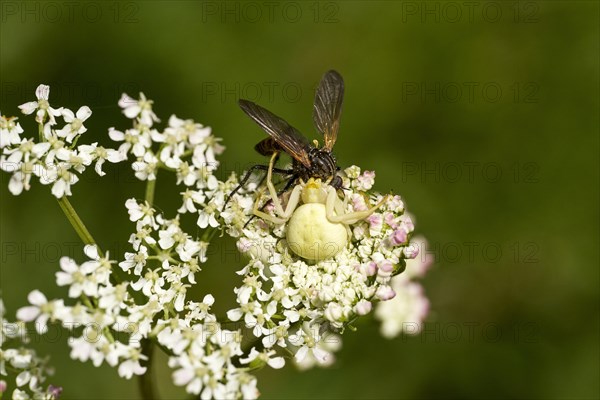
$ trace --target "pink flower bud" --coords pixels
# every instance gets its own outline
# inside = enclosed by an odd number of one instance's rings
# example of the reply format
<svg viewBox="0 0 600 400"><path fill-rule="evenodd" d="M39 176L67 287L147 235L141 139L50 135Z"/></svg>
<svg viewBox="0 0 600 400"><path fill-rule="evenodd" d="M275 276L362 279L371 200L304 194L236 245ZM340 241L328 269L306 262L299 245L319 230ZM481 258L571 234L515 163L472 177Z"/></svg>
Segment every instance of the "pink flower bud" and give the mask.
<svg viewBox="0 0 600 400"><path fill-rule="evenodd" d="M411 218L407 215L405 214L400 217L401 221L401 228L405 229L408 232L412 232L414 229L414 225Z"/></svg>
<svg viewBox="0 0 600 400"><path fill-rule="evenodd" d="M385 223L392 228L395 229L398 227L399 223L396 221L393 213L388 212L388 213L385 214L384 219Z"/></svg>
<svg viewBox="0 0 600 400"><path fill-rule="evenodd" d="M417 257L419 253L419 247L417 243L411 243L410 245L405 248L404 248L403 252L406 258L409 259L413 259Z"/></svg>
<svg viewBox="0 0 600 400"><path fill-rule="evenodd" d="M379 214L373 214L366 218L366 219L369 224L371 229L373 229L377 230L381 228L382 224L382 216Z"/></svg>
<svg viewBox="0 0 600 400"><path fill-rule="evenodd" d="M355 312L359 315L365 315L369 313L371 311L372 307L372 303L364 299L361 299L355 306Z"/></svg>
<svg viewBox="0 0 600 400"><path fill-rule="evenodd" d="M394 264L388 260L382 260L378 265L379 269L384 272L388 273L392 272L394 268Z"/></svg>
<svg viewBox="0 0 600 400"><path fill-rule="evenodd" d="M377 270L377 263L373 262L375 261L371 261L365 265L365 274L368 276L372 276L376 274Z"/></svg>
<svg viewBox="0 0 600 400"><path fill-rule="evenodd" d="M266 204L264 208L264 212L269 213L270 213L275 209L275 205L274 202L271 201Z"/></svg>
<svg viewBox="0 0 600 400"><path fill-rule="evenodd" d="M357 178L357 180L359 184L358 186L359 190L370 190L372 187L374 183L375 173L374 171L365 171L362 175Z"/></svg>
<svg viewBox="0 0 600 400"><path fill-rule="evenodd" d="M394 195L390 200L389 198L387 203L388 209L392 210L396 212L402 212L404 208L404 204L400 196L398 195Z"/></svg>
<svg viewBox="0 0 600 400"><path fill-rule="evenodd" d="M51 395L53 399L58 399L60 396L64 388L52 385L49 385L48 388L48 394L50 394Z"/></svg>
<svg viewBox="0 0 600 400"><path fill-rule="evenodd" d="M401 228L395 231L391 236L391 241L393 245L397 246L406 243L408 236L406 231L401 227Z"/></svg>
<svg viewBox="0 0 600 400"><path fill-rule="evenodd" d="M355 194L352 198L352 205L354 210L357 211L363 211L368 209L368 208L365 203L364 199L361 195Z"/></svg>
<svg viewBox="0 0 600 400"><path fill-rule="evenodd" d="M246 238L241 238L237 243L237 247L240 252L245 253L249 251L253 246L253 245L252 241Z"/></svg>
<svg viewBox="0 0 600 400"><path fill-rule="evenodd" d="M381 286L377 289L376 294L377 298L378 298L383 301L389 300L394 298L396 295L395 291L389 286Z"/></svg>

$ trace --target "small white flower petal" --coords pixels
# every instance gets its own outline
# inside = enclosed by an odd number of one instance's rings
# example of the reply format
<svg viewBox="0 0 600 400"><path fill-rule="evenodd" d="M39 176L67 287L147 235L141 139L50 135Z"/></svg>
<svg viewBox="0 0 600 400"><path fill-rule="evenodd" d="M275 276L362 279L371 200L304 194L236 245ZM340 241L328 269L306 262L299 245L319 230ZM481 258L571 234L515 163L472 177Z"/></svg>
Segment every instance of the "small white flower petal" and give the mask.
<svg viewBox="0 0 600 400"><path fill-rule="evenodd" d="M39 306L43 305L47 303L47 299L43 293L38 290L34 290L28 294L28 301L32 304L38 306Z"/></svg>
<svg viewBox="0 0 600 400"><path fill-rule="evenodd" d="M283 357L274 357L276 358L272 358L267 362L269 366L275 369L279 369L284 367L285 365L285 361Z"/></svg>
<svg viewBox="0 0 600 400"><path fill-rule="evenodd" d="M18 320L28 322L32 321L39 316L40 312L39 308L35 306L26 306L21 308L17 311L17 312L16 316Z"/></svg>
<svg viewBox="0 0 600 400"><path fill-rule="evenodd" d="M91 116L92 112L90 108L86 106L81 106L83 107L80 107L76 114L77 118L81 120L82 122L89 118Z"/></svg>

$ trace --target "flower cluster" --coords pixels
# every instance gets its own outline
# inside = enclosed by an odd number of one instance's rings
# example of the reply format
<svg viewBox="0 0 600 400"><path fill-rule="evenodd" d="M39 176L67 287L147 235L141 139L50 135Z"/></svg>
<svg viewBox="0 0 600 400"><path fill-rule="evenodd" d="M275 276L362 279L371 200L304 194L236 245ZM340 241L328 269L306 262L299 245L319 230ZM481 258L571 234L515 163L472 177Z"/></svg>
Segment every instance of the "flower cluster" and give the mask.
<svg viewBox="0 0 600 400"><path fill-rule="evenodd" d="M0 158L0 169L12 174L8 186L11 193L16 196L30 189L30 183L33 176L37 177L43 185L52 185L52 194L58 198L71 195L71 186L79 181L79 174L83 173L88 166L95 162L95 170L101 177L105 174L102 170L102 166L105 161L116 163L126 159L121 152L100 146L96 143L77 146L78 138L88 130L83 124L93 114L87 105L82 107L75 113L67 108L52 108L49 103L50 88L46 85L39 85L36 91L37 100L19 106L24 115L35 113L35 119L39 125L37 142L32 138L20 138L24 130L14 117L0 116L0 147L2 151ZM62 118L63 126L58 125Z"/></svg>
<svg viewBox="0 0 600 400"><path fill-rule="evenodd" d="M417 236L410 241L416 253L415 258L407 260L405 272L393 277L390 285L397 295L392 299L379 303L375 310L375 317L381 321L381 334L387 338L393 338L402 333L409 335L415 335L421 332L423 324L429 309L429 301L425 295L423 288L418 279L423 278L433 261L433 255L427 252L427 240L421 236Z"/></svg>
<svg viewBox="0 0 600 400"><path fill-rule="evenodd" d="M9 322L5 317L6 311L2 299L0 300L0 398L9 388L6 378L14 379L12 399L27 399L31 398L52 400L58 398L63 388L51 385L45 385L48 376L54 372L48 365L48 359L39 357L33 349L26 347L29 340L25 326L22 322Z"/></svg>
<svg viewBox="0 0 600 400"><path fill-rule="evenodd" d="M86 261L79 263L68 257L61 258L55 284L66 287L68 299L49 300L37 289L28 295L29 304L16 312L20 321L34 323L38 334L45 334L50 323L60 324L70 332L71 358L98 366L105 363L117 369L119 375L127 379L147 373L148 346L156 345L168 355L174 383L202 399L240 398L249 399L258 397L257 380L250 372L263 367L282 368L287 357L301 368L330 365L341 346L341 336L356 318L375 312L382 321L382 333L389 337L399 334L407 322L420 322L427 313L427 301L414 278L422 276L427 266L417 259L420 244L411 238L414 226L399 195L383 195L372 191L376 174L353 166L342 171L344 192L338 200L347 214L373 209L367 217L344 225L348 233L348 243L333 256L312 263L295 254L286 239L291 224L276 224L253 216L253 206L263 194L253 182L230 196L240 179L233 173L224 182L212 175L218 164L216 157L225 149L206 126L171 115L164 131L155 127L159 120L152 109L152 101L142 95L136 100L124 94L119 102L125 116L133 120L133 128L122 130L110 128L109 136L120 144L118 149L104 149L95 145L74 147L84 128L82 123L90 114L84 107L75 113L49 107L47 86L38 87L38 101L21 106L26 115L35 112L42 136L39 143L19 138L23 130L13 117L1 119L2 167L7 161L28 163L33 175L51 161L80 173L95 160L100 175L102 160L116 162L131 158L134 174L152 189L160 169L175 173L181 189L182 206L170 217L154 209L152 190L146 190L146 200L128 199L125 205L134 227L125 253L114 261L95 244L85 246ZM209 292L196 299L191 290L200 281L212 238L219 232L235 239L239 250L247 259L234 292L237 305L218 318L211 310L217 299ZM14 195L29 187L22 168L13 174L9 186ZM191 215L200 231L196 236L187 232L181 222ZM52 191L59 198L70 193L67 183ZM61 115L67 124L62 130L52 130ZM268 203L264 211L272 216L277 212Z"/></svg>
<svg viewBox="0 0 600 400"><path fill-rule="evenodd" d="M112 367L118 368L119 375L126 378L144 373L147 369L139 364L145 357L141 352L141 344L136 335L136 325L128 320L123 320L121 308L131 300L124 286L111 284L110 278L113 261L109 260L108 256L100 257L96 246L89 245L84 249L88 260L79 265L72 259L65 257L60 258L61 271L56 273L56 282L58 286L69 286L68 297L72 299L72 304L66 304L63 299L48 300L44 294L37 290L32 291L28 297L30 305L18 310L17 315L20 321L33 322L38 333L43 334L48 330L48 323L59 323L71 332L69 342L71 358L82 361L91 360L96 367L105 362ZM114 339L114 332L122 332L128 335L128 341L124 342Z"/></svg>
<svg viewBox="0 0 600 400"><path fill-rule="evenodd" d="M153 102L140 93L140 98L136 100L124 93L118 103L125 116L133 121L133 127L124 131L110 128L109 135L115 142L122 142L119 147L119 152L123 154L130 154L135 157L135 161L132 165L136 177L141 180L155 180L158 169L163 168L176 172L178 184L183 183L186 187L198 186L203 188L215 183L211 173L219 166L215 156L224 152L224 147L219 144L220 140L212 135L210 127L206 127L192 120L183 120L174 115L169 118L168 125L162 132L156 129L154 124L160 121L152 110Z"/></svg>
<svg viewBox="0 0 600 400"><path fill-rule="evenodd" d="M386 196L369 192L374 183L374 173L369 171L361 172L359 167L353 166L344 171L344 202L349 213L368 209L380 203L379 208L367 218L352 225L349 245L332 258L311 263L294 254L286 240L286 235L289 224L274 225L261 219L254 219L239 231L249 219L248 205L256 200L257 193L236 194L225 211L221 215L224 224L230 234L238 237L238 249L250 258L246 266L238 272L244 283L235 290L239 307L228 312L228 318L233 321L243 320L245 324L262 343L265 348L278 348L288 350L299 365L330 364L333 358L332 351L339 348L339 335L356 318L370 313L375 303L392 299L397 296L396 290L405 291L393 283L393 277L403 271L407 262L418 255L415 245L409 241L414 228L411 218L405 212L404 204L399 196Z"/></svg>
<svg viewBox="0 0 600 400"><path fill-rule="evenodd" d="M154 337L160 345L172 354L168 364L175 369L173 379L176 385L185 386L188 393L201 394L203 398L235 398L242 392L245 399L257 397L255 378L245 372L245 368L236 367L235 360L243 356L240 332L223 329L217 318L210 310L215 300L212 294L205 295L201 302L188 299L187 289L196 284L196 276L201 270L201 264L205 262L208 242L194 239L180 227L179 219L168 220L147 205L131 199L127 203L130 219L136 223L136 232L129 237L133 252L125 253L125 260L118 265L131 276L130 286L142 300L142 306L128 307L128 323L134 323L141 327L138 318L143 317L143 327L140 331L141 337Z"/></svg>

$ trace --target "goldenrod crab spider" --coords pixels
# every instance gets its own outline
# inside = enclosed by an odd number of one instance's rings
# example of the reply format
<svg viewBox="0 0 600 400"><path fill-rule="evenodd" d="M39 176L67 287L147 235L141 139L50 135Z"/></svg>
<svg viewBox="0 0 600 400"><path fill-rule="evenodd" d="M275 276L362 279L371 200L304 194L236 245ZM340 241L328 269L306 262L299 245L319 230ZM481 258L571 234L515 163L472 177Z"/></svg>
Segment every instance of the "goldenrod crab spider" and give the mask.
<svg viewBox="0 0 600 400"><path fill-rule="evenodd" d="M341 251L347 244L351 232L349 226L367 217L377 210L386 201L387 195L378 204L367 210L351 212L346 212L346 203L340 200L334 187L329 185L330 178L324 185L320 179L311 178L306 182L302 181L294 187L284 210L272 180L272 169L276 154L270 160L266 183L274 208L275 216L265 213L259 209L260 195L258 196L253 209L254 215L276 224L288 223L286 239L289 248L300 257L313 261L319 261L331 258ZM301 199L303 204L298 206Z"/></svg>

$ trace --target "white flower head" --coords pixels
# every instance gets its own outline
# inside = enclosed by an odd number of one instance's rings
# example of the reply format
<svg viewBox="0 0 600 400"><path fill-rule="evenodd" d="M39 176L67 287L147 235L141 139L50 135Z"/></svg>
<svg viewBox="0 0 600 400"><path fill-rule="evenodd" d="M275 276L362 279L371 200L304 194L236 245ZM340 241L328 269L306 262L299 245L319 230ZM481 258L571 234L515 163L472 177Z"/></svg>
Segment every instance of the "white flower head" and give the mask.
<svg viewBox="0 0 600 400"><path fill-rule="evenodd" d="M41 176L45 165L41 162L41 158L47 153L51 146L49 142L35 143L31 140L22 139L18 147L14 147L10 149L4 149L4 153L7 157L3 156L0 160L0 168L4 171L12 174L10 179L8 188L13 195L18 195L24 190L30 190L30 182L32 175Z"/></svg>
<svg viewBox="0 0 600 400"><path fill-rule="evenodd" d="M0 114L0 148L2 148L13 145L18 144L21 142L20 134L23 133L23 129L17 121L17 117L7 117Z"/></svg>
<svg viewBox="0 0 600 400"><path fill-rule="evenodd" d="M275 369L280 369L284 367L285 363L285 359L280 356L275 356L277 351L267 349L262 352L257 351L253 346L247 358L240 358L240 362L243 364L254 364L258 366L266 364Z"/></svg>
<svg viewBox="0 0 600 400"><path fill-rule="evenodd" d="M127 118L132 119L137 118L143 124L151 128L154 122L159 122L159 120L152 110L153 101L146 98L143 92L139 94L139 98L137 101L123 92L118 104L123 109L123 113Z"/></svg>
<svg viewBox="0 0 600 400"><path fill-rule="evenodd" d="M22 307L17 312L17 317L18 319L26 322L35 321L35 328L39 334L44 334L47 330L47 324L50 319L58 318L64 311L64 303L60 300L48 301L44 294L37 290L34 290L28 294L28 300L31 306Z"/></svg>
<svg viewBox="0 0 600 400"><path fill-rule="evenodd" d="M67 124L61 129L56 132L59 137L65 138L68 143L72 142L74 138L87 131L87 128L82 124L91 116L92 112L90 108L86 106L82 106L76 113L68 109L64 108L62 110L62 115L64 120Z"/></svg>
<svg viewBox="0 0 600 400"><path fill-rule="evenodd" d="M52 125L56 124L55 117L61 116L62 110L61 108L57 109L52 108L48 102L50 90L49 85L40 84L37 88L35 93L38 100L25 103L19 106L22 112L27 115L31 114L37 110L36 115L36 121L41 124L45 122L47 116L48 118L48 122Z"/></svg>
<svg viewBox="0 0 600 400"><path fill-rule="evenodd" d="M135 172L135 176L139 179L143 181L156 180L156 173L158 169L159 160L157 158L153 153L147 151L144 156L132 164L132 168Z"/></svg>
<svg viewBox="0 0 600 400"><path fill-rule="evenodd" d="M201 228L206 228L209 226L215 228L219 226L219 221L216 219L224 204L224 193L218 192L209 202L203 209L199 210L198 215L197 225Z"/></svg>
<svg viewBox="0 0 600 400"><path fill-rule="evenodd" d="M101 169L105 161L109 161L111 163L118 163L123 161L127 159L126 154L122 153L117 150L103 147L96 144L98 143L94 143L90 145L82 145L78 146L77 151L81 154L86 154L92 159L96 161L95 168L96 173L100 176L103 176L107 174Z"/></svg>
<svg viewBox="0 0 600 400"><path fill-rule="evenodd" d="M98 287L98 283L93 273L97 267L92 263L85 263L80 266L72 259L63 256L60 260L60 266L62 270L56 273L56 281L58 286L69 286L69 297L73 298L77 298L83 294L93 297L97 295Z"/></svg>
<svg viewBox="0 0 600 400"><path fill-rule="evenodd" d="M377 307L375 315L382 322L381 327L381 332L384 337L391 338L398 336L402 332L409 334L415 334L420 333L424 319L427 315L429 308L429 301L424 295L422 286L419 283L407 281L400 275L392 279L392 284L394 288L396 295L393 299L381 302Z"/></svg>
<svg viewBox="0 0 600 400"><path fill-rule="evenodd" d="M79 181L79 177L74 173L70 171L72 165L68 163L59 163L52 165L45 166L41 169L40 176L40 183L47 185L48 184L52 184L51 193L57 198L61 198L65 196L72 196L71 186Z"/></svg>

